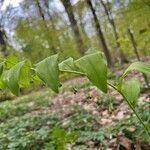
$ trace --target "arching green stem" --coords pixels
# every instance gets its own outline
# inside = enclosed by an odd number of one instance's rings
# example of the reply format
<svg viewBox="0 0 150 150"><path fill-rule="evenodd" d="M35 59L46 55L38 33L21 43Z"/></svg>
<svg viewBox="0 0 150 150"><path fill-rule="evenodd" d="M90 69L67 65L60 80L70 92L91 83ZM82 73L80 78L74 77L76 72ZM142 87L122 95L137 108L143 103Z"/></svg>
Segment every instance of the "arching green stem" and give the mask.
<svg viewBox="0 0 150 150"><path fill-rule="evenodd" d="M143 121L135 109L132 105L126 98L124 94L119 90L118 90L116 86L112 85L111 83L107 83L107 84L119 93L127 103L130 108L136 116L137 117L139 121L142 125L149 138L148 142L150 139L150 134L148 130Z"/></svg>
<svg viewBox="0 0 150 150"><path fill-rule="evenodd" d="M61 72L65 72L77 74L82 75L86 75L86 74L81 72L68 70L64 70L60 69Z"/></svg>

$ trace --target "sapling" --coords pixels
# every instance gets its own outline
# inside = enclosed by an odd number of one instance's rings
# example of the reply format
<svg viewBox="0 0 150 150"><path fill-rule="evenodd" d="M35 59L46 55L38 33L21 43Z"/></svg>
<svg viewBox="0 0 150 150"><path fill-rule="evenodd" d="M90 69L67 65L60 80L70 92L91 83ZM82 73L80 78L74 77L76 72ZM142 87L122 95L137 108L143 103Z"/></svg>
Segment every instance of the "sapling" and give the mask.
<svg viewBox="0 0 150 150"><path fill-rule="evenodd" d="M127 103L130 108L137 117L150 139L150 134L146 126L135 109L140 91L140 84L138 79L131 79L127 81L125 81L125 77L127 76L129 72L133 70L137 70L145 74L150 74L150 65L142 62L135 62L130 65L124 72L117 82L113 85L108 79L107 73L108 69L106 60L103 53L101 52L96 52L88 53L88 54L74 61L71 57L67 59L60 63L59 63L57 54L49 57L36 64L31 68L31 64L27 61L23 61L16 64L11 68L8 70L5 66L5 62L0 63L0 86L3 90L3 88L8 88L14 94L19 96L19 92L20 86L25 86L29 85L31 79L31 75L30 74L32 68L32 72L35 75L50 88L55 92L58 93L59 91L60 80L59 79L59 75L63 72L73 73L86 76L92 83L94 85L98 88L105 93L107 93L109 87L113 88L115 90L121 94L123 98Z"/></svg>

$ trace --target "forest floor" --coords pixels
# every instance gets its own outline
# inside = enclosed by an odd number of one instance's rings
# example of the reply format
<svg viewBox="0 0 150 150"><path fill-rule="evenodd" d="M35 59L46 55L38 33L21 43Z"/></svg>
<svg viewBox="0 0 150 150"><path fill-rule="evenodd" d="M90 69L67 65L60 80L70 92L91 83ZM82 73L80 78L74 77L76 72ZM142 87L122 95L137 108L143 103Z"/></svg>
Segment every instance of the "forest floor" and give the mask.
<svg viewBox="0 0 150 150"><path fill-rule="evenodd" d="M133 115L126 102L125 102L120 94L110 88L107 94L102 93L101 91L94 86L91 85L87 86L86 85L89 84L86 78L82 77L77 77L75 78L70 80L64 83L64 86L67 87L72 86L72 89L69 91L64 91L58 95L53 97L53 101L51 102L51 106L47 109L43 109L37 110L32 112L33 115L37 115L46 114L52 112L57 112L61 113L63 117L70 116L74 113L74 110L70 109L73 106L80 106L89 113L94 115L101 119L97 120L99 124L105 127L106 130L116 125L115 121L112 120L119 120L123 119L128 118ZM116 149L118 145L122 145L125 149L130 150L134 149L138 150L142 149L140 144L138 141L138 148L133 141L126 137L118 134L118 136L107 141L105 141L109 147L108 149ZM148 90L141 94L138 101L138 105L141 105L150 102L150 91ZM134 72L134 78L135 76L139 77L142 81L142 75ZM135 130L135 128L134 127L130 128L130 126L127 130L131 131L131 132ZM94 146L95 142L91 142L91 146L95 147ZM133 73L129 76L132 77ZM82 88L81 87L85 85L86 86ZM150 147L147 148L150 149ZM83 85L80 84L82 83Z"/></svg>
<svg viewBox="0 0 150 150"><path fill-rule="evenodd" d="M67 149L74 150L121 150L123 149L128 150L150 150L150 145L146 141L147 137L145 132L132 112L128 107L126 103L118 93L114 91L110 87L107 95L103 93L90 83L86 78L82 77L76 77L64 82L60 90L60 93L56 95L52 92L46 89L24 96L18 98L12 101L8 101L4 102L0 105L0 121L4 123L0 124L1 131L0 132L0 150L2 149L13 148L18 150L23 148L22 143L28 143L28 147L24 144L25 149L42 149L47 141L48 136L51 136L48 130L53 130L50 128L63 128L67 132L79 132L78 138L71 144L67 144ZM137 106L137 110L146 124L150 125L150 91L148 90L141 93L138 102ZM43 134L48 132L49 135L40 135L41 142L39 147L34 146L39 139L36 139L36 136L31 140L28 136L33 134L33 130L38 136L41 129L43 129ZM143 79L142 74L138 73L135 71L129 74L129 78L133 77L137 77L144 83ZM39 126L38 128L28 129L32 126ZM114 80L116 79L116 75L110 77ZM121 74L122 70L121 70L116 73ZM48 122L54 122L50 124L48 128ZM36 117L38 121L33 121ZM22 139L21 143L16 144ZM63 141L63 137L59 138ZM15 135L11 136L13 132ZM25 124L29 124L26 127ZM10 139L5 137L11 137ZM37 117L42 117L40 119ZM57 142L53 142L56 144Z"/></svg>

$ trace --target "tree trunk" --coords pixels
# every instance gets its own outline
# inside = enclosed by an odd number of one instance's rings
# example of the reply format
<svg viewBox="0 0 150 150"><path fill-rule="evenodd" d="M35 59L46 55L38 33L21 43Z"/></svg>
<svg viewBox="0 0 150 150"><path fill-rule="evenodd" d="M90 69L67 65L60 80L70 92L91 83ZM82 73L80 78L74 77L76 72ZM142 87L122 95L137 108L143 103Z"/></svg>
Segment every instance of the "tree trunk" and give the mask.
<svg viewBox="0 0 150 150"><path fill-rule="evenodd" d="M62 53L64 51L62 50L60 42L59 37L57 33L57 30L55 24L53 20L53 18L49 10L51 9L49 5L49 0L45 0L44 3L48 17L49 17L50 25L51 25L53 30L54 30L54 34L56 38L55 40L54 38L54 45L56 41L57 43L56 44L58 48L59 46L58 51L59 49Z"/></svg>
<svg viewBox="0 0 150 150"><path fill-rule="evenodd" d="M76 22L72 7L70 0L61 0L61 1L64 6L70 22L71 24L71 26L75 36L76 42L79 48L81 56L82 55L83 55L85 51L85 49L83 41L81 37L81 35L79 31L78 25L77 24L77 20Z"/></svg>
<svg viewBox="0 0 150 150"><path fill-rule="evenodd" d="M97 32L100 42L100 46L102 46L104 54L105 54L107 61L109 66L112 66L112 61L109 50L106 43L103 33L101 29L100 23L99 22L94 8L93 7L91 0L87 0L87 4L89 5L89 9L90 8L94 18L95 26Z"/></svg>
<svg viewBox="0 0 150 150"><path fill-rule="evenodd" d="M103 5L104 11L105 9L105 15L106 13L109 22L112 27L116 41L117 46L119 54L119 56L121 63L128 63L129 62L126 57L124 53L120 50L120 44L118 40L119 40L119 37L117 31L116 24L115 23L110 9L108 8L107 7L104 2L103 0L100 0L102 5Z"/></svg>
<svg viewBox="0 0 150 150"><path fill-rule="evenodd" d="M131 42L134 49L134 52L136 56L138 61L141 61L138 51L137 47L137 43L136 42L133 34L129 28L128 29L128 33L130 37ZM143 73L143 77L148 88L150 88L149 84L149 80L146 74Z"/></svg>
<svg viewBox="0 0 150 150"><path fill-rule="evenodd" d="M7 56L8 52L7 50L6 37L5 31L0 28L0 49L3 55L6 56Z"/></svg>
<svg viewBox="0 0 150 150"><path fill-rule="evenodd" d="M53 52L53 54L56 54L57 52L57 50L54 44L53 45L53 40L50 34L49 28L48 27L47 22L45 18L44 14L41 7L39 0L36 0L38 8L39 13L43 21L45 29L45 35L46 33L49 39L48 40L48 44L51 49Z"/></svg>
<svg viewBox="0 0 150 150"><path fill-rule="evenodd" d="M137 45L135 40L133 34L129 28L128 29L128 33L130 37L131 42L134 49L134 52L136 56L138 61L141 61L140 58L137 48Z"/></svg>

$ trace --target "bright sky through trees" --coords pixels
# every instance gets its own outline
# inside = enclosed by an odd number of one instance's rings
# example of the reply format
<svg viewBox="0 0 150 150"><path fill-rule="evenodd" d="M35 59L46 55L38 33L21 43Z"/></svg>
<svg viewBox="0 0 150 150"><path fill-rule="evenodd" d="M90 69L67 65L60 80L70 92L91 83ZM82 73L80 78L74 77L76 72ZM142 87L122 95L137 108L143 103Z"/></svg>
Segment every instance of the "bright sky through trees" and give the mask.
<svg viewBox="0 0 150 150"><path fill-rule="evenodd" d="M3 10L7 8L6 7L10 4L14 6L12 7L17 7L22 0L5 0L3 5L2 8Z"/></svg>

